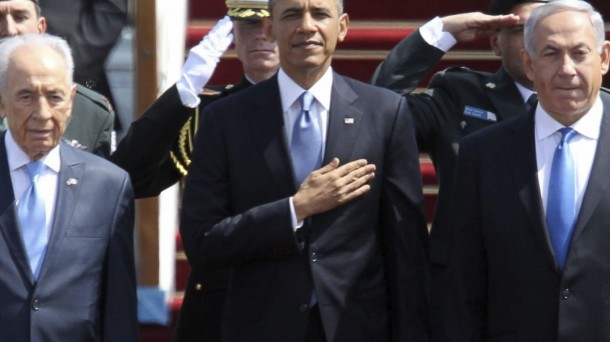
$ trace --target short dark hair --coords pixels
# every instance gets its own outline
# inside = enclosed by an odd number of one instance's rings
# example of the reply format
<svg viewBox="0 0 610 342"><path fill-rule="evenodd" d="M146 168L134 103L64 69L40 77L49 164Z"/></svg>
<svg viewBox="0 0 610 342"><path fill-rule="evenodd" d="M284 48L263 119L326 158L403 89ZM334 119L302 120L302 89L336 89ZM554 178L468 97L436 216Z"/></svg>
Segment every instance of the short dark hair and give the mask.
<svg viewBox="0 0 610 342"><path fill-rule="evenodd" d="M339 14L343 14L344 8L343 4L343 0L333 0L336 2L338 9ZM272 15L273 7L274 7L278 0L269 0L269 4L268 6L271 17Z"/></svg>
<svg viewBox="0 0 610 342"><path fill-rule="evenodd" d="M514 7L520 4L525 3L545 3L550 1L548 0L537 0L539 1L533 0L492 0L487 14L496 15L504 15L509 14Z"/></svg>
<svg viewBox="0 0 610 342"><path fill-rule="evenodd" d="M27 1L31 1L34 5L36 12L36 14L39 18L41 15L41 9L39 5L38 0L29 0ZM7 1L12 1L10 0L0 0L0 2Z"/></svg>

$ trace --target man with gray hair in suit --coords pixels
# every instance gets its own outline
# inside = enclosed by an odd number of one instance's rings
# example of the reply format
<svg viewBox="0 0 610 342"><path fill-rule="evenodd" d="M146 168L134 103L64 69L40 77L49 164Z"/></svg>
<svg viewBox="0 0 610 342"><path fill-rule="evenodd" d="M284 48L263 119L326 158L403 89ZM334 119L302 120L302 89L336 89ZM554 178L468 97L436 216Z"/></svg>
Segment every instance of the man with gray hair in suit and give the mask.
<svg viewBox="0 0 610 342"><path fill-rule="evenodd" d="M132 187L127 173L101 158L68 145L61 140L71 113L76 88L72 81L73 62L67 42L57 37L36 34L15 36L0 45L0 112L7 118L8 130L0 134L0 258L0 336L7 341L138 341L133 240L134 209Z"/></svg>

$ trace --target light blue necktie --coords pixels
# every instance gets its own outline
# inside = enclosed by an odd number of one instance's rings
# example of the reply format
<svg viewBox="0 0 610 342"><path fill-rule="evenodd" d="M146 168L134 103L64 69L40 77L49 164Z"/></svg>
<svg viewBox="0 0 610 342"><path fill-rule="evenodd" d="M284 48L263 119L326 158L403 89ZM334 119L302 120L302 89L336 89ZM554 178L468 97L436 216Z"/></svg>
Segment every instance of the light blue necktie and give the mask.
<svg viewBox="0 0 610 342"><path fill-rule="evenodd" d="M554 153L549 185L546 220L551 243L560 269L564 269L572 235L576 216L575 197L575 182L574 163L569 146L569 142L574 136L576 132L571 128L563 128L558 131L563 135Z"/></svg>
<svg viewBox="0 0 610 342"><path fill-rule="evenodd" d="M297 182L300 185L309 174L321 165L322 157L322 138L320 125L316 117L314 117L314 113L310 113L310 109L314 99L310 92L304 92L299 98L301 109L294 126L291 143L291 154Z"/></svg>
<svg viewBox="0 0 610 342"><path fill-rule="evenodd" d="M46 218L44 201L41 194L37 183L39 176L43 169L44 165L41 161L33 161L25 165L31 180L31 184L24 193L18 205L18 215L21 226L21 231L28 256L30 267L35 279L37 279L40 272L41 265L45 255L48 239L48 229L46 226Z"/></svg>

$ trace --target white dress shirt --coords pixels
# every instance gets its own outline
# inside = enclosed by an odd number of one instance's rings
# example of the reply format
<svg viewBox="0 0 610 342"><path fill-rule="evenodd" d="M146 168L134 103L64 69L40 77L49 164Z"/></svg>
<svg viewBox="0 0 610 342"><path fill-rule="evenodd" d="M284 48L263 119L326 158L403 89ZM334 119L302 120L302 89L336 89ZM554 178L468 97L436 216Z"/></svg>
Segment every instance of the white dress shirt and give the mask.
<svg viewBox="0 0 610 342"><path fill-rule="evenodd" d="M300 107L299 98L303 92L308 91L312 94L315 100L310 109L310 113L316 116L319 122L322 133L322 155L324 155L328 123L333 77L332 67L329 67L323 76L309 89L304 89L296 83L280 68L278 75L278 83L283 113L286 140L290 145L295 122L300 112ZM292 226L295 231L302 226L303 222L297 220L292 197L289 200L291 210Z"/></svg>
<svg viewBox="0 0 610 342"><path fill-rule="evenodd" d="M330 100L332 89L333 76L332 69L330 66L323 76L309 89L304 89L297 85L281 68L278 73L278 83L279 87L286 133L287 141L290 145L295 122L300 112L300 107L299 98L303 92L307 91L311 93L315 99L310 109L310 114L316 115L322 131L322 155L324 155L328 122L328 115L330 107Z"/></svg>
<svg viewBox="0 0 610 342"><path fill-rule="evenodd" d="M576 132L575 136L570 140L569 145L574 160L575 176L575 196L576 212L578 213L582 202L583 196L587 186L599 138L603 109L602 99L598 97L590 111L571 126ZM537 165L537 173L545 214L547 206L549 181L554 153L562 135L557 130L565 127L550 116L539 104L535 113L535 141Z"/></svg>
<svg viewBox="0 0 610 342"><path fill-rule="evenodd" d="M58 175L60 168L60 159L59 146L56 146L45 156L41 160L45 166L41 172L37 181L38 187L37 187L44 199L46 218L45 222L48 232L50 233L53 219L58 187ZM29 188L31 181L25 165L31 161L25 152L18 146L9 130L5 135L5 144L7 152L7 156L14 196L17 205L24 192Z"/></svg>

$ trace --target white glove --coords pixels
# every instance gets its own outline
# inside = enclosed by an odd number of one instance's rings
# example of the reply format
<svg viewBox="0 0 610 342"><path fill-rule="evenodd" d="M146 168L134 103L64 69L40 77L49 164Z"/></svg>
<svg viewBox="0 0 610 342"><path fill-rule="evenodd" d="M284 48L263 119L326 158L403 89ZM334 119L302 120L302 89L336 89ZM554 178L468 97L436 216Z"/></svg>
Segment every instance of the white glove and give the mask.
<svg viewBox="0 0 610 342"><path fill-rule="evenodd" d="M185 106L193 108L199 104L199 99L198 95L203 89L211 77L220 58L231 44L233 40L233 36L232 32L233 24L230 17L226 16L220 20L216 24L201 41L198 45L194 46L189 52L187 59L182 69L181 77L176 85L182 102Z"/></svg>

